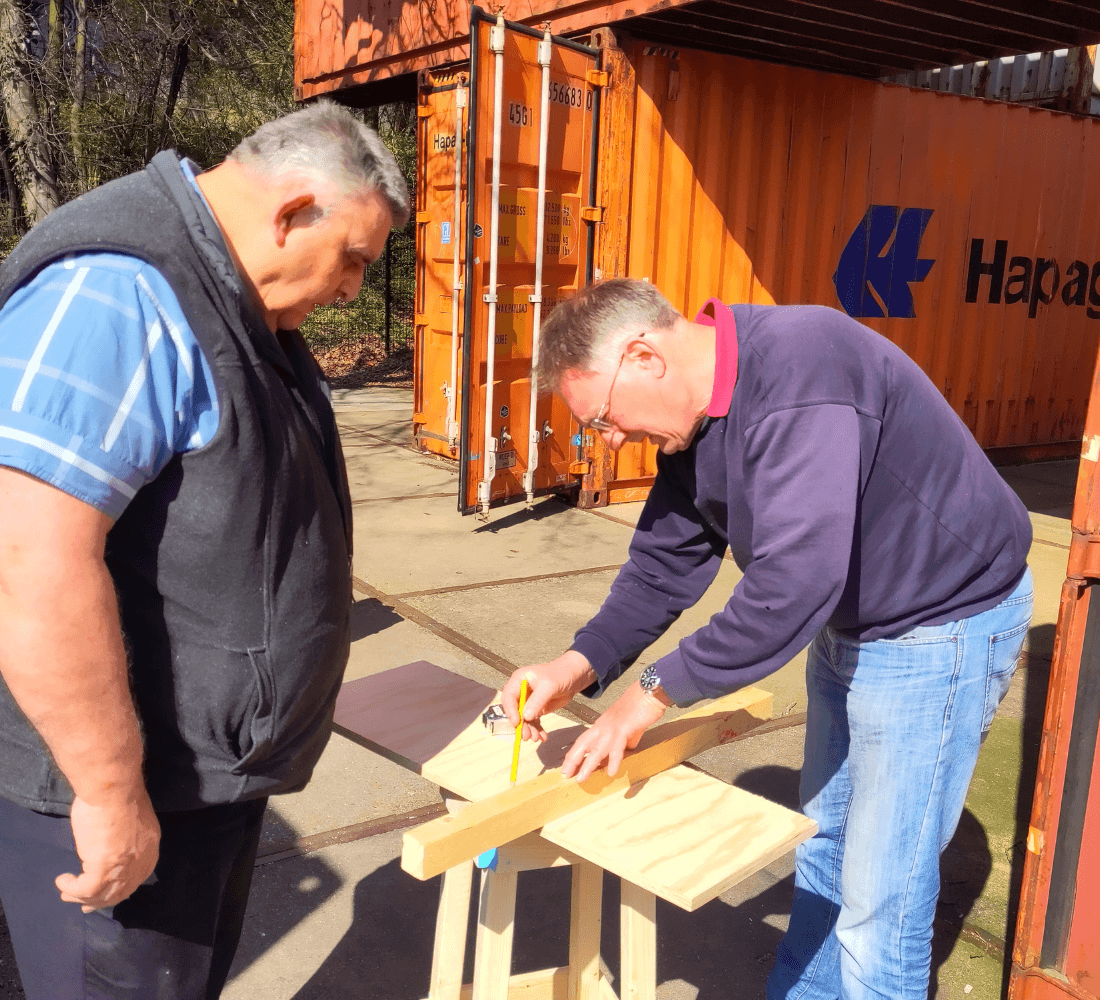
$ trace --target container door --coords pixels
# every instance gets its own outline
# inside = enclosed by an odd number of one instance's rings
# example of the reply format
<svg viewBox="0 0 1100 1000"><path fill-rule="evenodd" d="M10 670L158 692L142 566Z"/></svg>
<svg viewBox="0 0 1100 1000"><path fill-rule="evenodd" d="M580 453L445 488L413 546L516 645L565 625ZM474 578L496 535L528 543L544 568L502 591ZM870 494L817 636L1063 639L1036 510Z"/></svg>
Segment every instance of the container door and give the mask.
<svg viewBox="0 0 1100 1000"><path fill-rule="evenodd" d="M416 190L417 221L416 304L414 351L414 433L419 449L455 459L459 450L457 418L459 403L462 278L465 266L463 231L466 189L464 136L468 111L468 72L454 69L442 72L422 71L419 82Z"/></svg>
<svg viewBox="0 0 1100 1000"><path fill-rule="evenodd" d="M584 467L575 423L560 397L539 394L532 426L531 362L536 309L536 253L543 73L538 60L543 34L521 25L504 22L501 54L491 51L491 39L502 35L496 21L474 7L472 13L467 175L469 179L464 238L466 252L460 420L460 509L467 514L492 503L561 488L577 480ZM542 274L541 317L546 318L554 306L591 280L595 213L589 210L594 195L600 83L596 50L556 37L550 44ZM494 144L499 144L499 177L494 185ZM495 90L499 65L502 84L499 101ZM496 230L495 260L491 239Z"/></svg>

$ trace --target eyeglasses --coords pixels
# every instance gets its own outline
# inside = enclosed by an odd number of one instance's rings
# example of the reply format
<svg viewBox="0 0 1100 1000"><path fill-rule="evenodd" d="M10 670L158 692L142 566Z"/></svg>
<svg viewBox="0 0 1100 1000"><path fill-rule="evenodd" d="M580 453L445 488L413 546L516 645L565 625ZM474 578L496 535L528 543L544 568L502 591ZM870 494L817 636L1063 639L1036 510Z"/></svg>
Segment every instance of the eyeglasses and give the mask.
<svg viewBox="0 0 1100 1000"><path fill-rule="evenodd" d="M610 403L611 396L625 357L625 350L621 355L610 385L607 396L597 415L589 422L588 427L599 432L613 432L614 424L606 416Z"/></svg>

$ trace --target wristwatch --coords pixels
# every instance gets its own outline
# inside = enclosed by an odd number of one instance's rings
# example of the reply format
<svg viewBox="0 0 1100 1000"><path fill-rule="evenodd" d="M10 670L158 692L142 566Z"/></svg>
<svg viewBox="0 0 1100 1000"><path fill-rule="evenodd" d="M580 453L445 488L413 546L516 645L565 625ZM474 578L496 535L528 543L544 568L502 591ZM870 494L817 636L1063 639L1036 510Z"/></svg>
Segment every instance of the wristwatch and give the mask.
<svg viewBox="0 0 1100 1000"><path fill-rule="evenodd" d="M643 692L666 708L671 706L672 701L663 688L654 663L645 667L640 675L639 682Z"/></svg>

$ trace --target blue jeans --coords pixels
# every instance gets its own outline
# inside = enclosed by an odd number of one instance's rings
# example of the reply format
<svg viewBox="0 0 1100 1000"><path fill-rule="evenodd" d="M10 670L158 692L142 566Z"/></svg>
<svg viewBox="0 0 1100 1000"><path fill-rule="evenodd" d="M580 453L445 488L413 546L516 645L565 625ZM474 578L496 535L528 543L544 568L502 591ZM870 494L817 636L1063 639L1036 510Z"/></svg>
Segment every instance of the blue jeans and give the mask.
<svg viewBox="0 0 1100 1000"><path fill-rule="evenodd" d="M943 625L919 627L894 638L859 643L826 627L811 644L807 662L808 710L805 755L799 790L804 813L818 823L819 833L797 849L794 898L789 926L767 984L768 1000L871 1000L927 1000L933 923L940 886L939 859L957 827L982 740L1009 685L1030 623L1032 604L1032 576L1027 570L1013 593L994 609Z"/></svg>

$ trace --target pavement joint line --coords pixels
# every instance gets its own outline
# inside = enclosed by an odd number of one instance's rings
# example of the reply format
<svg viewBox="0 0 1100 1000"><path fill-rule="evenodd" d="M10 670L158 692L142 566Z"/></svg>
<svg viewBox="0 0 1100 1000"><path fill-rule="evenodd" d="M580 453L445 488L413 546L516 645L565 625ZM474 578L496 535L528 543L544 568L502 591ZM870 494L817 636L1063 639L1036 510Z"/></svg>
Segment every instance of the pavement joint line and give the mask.
<svg viewBox="0 0 1100 1000"><path fill-rule="evenodd" d="M257 856L253 867L258 867L307 854L331 846L350 843L424 823L447 814L445 803L438 803L412 810L388 815L297 839L292 847Z"/></svg>
<svg viewBox="0 0 1100 1000"><path fill-rule="evenodd" d="M428 596L442 595L480 589L517 584L521 584L546 580L567 578L582 575L587 575L619 570L623 564L609 565L556 572L523 577L510 578L417 591L407 592L393 595L396 599L403 600Z"/></svg>
<svg viewBox="0 0 1100 1000"><path fill-rule="evenodd" d="M1040 544L1069 551L1071 547L1065 544L1056 542L1041 538L1033 537L1033 544Z"/></svg>
<svg viewBox="0 0 1100 1000"><path fill-rule="evenodd" d="M413 494L409 495L358 499L352 501L352 507L371 503L403 501L417 499L442 498L451 497L455 495L453 491L439 492Z"/></svg>
<svg viewBox="0 0 1100 1000"><path fill-rule="evenodd" d="M621 518L608 514L601 510L590 508L582 508L587 513L600 518L635 529L637 527L636 523L631 522Z"/></svg>
<svg viewBox="0 0 1100 1000"><path fill-rule="evenodd" d="M518 666L402 600L384 593L357 577L353 576L353 588L364 596L372 598L389 607L402 617L423 627L445 641L468 653L507 677L514 673ZM600 714L578 704L574 700L559 710L590 726Z"/></svg>

